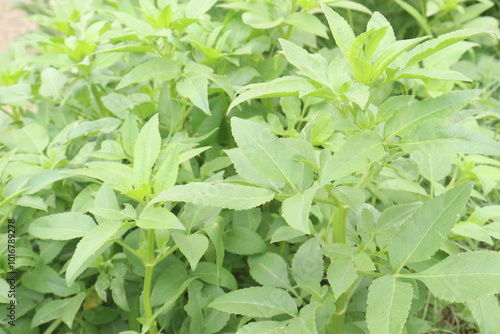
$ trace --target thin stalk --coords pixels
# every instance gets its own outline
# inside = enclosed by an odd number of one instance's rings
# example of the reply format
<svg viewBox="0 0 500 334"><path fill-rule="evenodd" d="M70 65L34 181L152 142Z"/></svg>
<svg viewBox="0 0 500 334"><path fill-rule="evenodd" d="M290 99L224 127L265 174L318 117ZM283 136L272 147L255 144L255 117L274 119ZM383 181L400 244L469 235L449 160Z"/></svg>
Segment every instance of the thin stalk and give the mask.
<svg viewBox="0 0 500 334"><path fill-rule="evenodd" d="M53 321L51 325L45 330L43 334L49 334L53 333L62 322L62 320L60 319L56 319L58 320Z"/></svg>
<svg viewBox="0 0 500 334"><path fill-rule="evenodd" d="M152 281L155 263L155 237L154 230L148 230L147 239L147 247L146 258L144 262L145 268L145 274L143 292L144 309L146 318L146 321L153 317L153 311L151 303L151 295ZM152 334L158 334L158 330L155 323L151 327L149 331Z"/></svg>

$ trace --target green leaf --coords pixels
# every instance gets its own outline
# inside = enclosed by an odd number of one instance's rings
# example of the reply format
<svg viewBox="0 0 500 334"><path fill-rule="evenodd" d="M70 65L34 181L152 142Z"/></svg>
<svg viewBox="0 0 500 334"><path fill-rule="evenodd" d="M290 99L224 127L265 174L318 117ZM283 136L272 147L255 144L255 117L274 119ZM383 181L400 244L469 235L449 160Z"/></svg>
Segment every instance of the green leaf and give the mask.
<svg viewBox="0 0 500 334"><path fill-rule="evenodd" d="M72 298L69 298L57 300L53 300L48 302L44 304L39 308L33 317L31 324L31 328L37 327L49 321L57 319L61 319L71 328L73 320L80 307L81 304L85 298L85 293L81 293Z"/></svg>
<svg viewBox="0 0 500 334"><path fill-rule="evenodd" d="M139 188L144 184L149 184L150 179L151 170L159 155L161 147L161 137L158 129L159 125L158 114L155 114L144 126L141 130L137 138L134 149L134 164L133 171L135 188Z"/></svg>
<svg viewBox="0 0 500 334"><path fill-rule="evenodd" d="M187 270L186 269L184 263L175 263L169 265L169 270L164 271L158 278L154 283L154 286L151 295L151 302L153 307L161 305L171 296L175 294L175 292L179 290L183 284L188 278Z"/></svg>
<svg viewBox="0 0 500 334"><path fill-rule="evenodd" d="M248 323L239 329L235 334L285 334L286 322L270 321L257 321Z"/></svg>
<svg viewBox="0 0 500 334"><path fill-rule="evenodd" d="M451 231L454 234L466 237L480 241L493 246L493 241L487 231L483 227L471 222L460 222L455 225Z"/></svg>
<svg viewBox="0 0 500 334"><path fill-rule="evenodd" d="M302 232L306 233L310 233L309 224L309 216L311 208L312 201L315 194L319 188L319 184L315 184L315 185L307 190L302 194L298 194L288 198L283 201L282 206L282 216L290 226Z"/></svg>
<svg viewBox="0 0 500 334"><path fill-rule="evenodd" d="M291 296L283 290L270 287L252 287L233 291L216 299L208 306L228 313L245 315L246 316L268 318L282 314L286 314L294 317L297 313L297 307Z"/></svg>
<svg viewBox="0 0 500 334"><path fill-rule="evenodd" d="M309 83L306 79L292 76L283 76L285 77L278 78L272 81L264 83L252 84L245 86L238 92L238 96L231 102L227 112L228 113L236 106L241 103L252 99L291 96L301 96L316 90L314 86Z"/></svg>
<svg viewBox="0 0 500 334"><path fill-rule="evenodd" d="M384 130L384 137L389 139L396 135L405 136L417 127L431 120L434 121L444 119L450 115L460 110L465 106L473 99L479 95L480 90L462 90L460 91L454 91L440 96L436 98L426 100L414 103L405 108L400 108L396 114L386 122Z"/></svg>
<svg viewBox="0 0 500 334"><path fill-rule="evenodd" d="M397 334L402 333L403 327L407 319L411 305L413 294L412 284L398 281L393 277L388 275L376 279L372 283L369 288L367 306L367 314L366 316L368 328L372 334L378 333Z"/></svg>
<svg viewBox="0 0 500 334"><path fill-rule="evenodd" d="M395 0L396 3L400 6L415 19L422 28L428 35L432 35L432 31L427 20L416 8L402 0Z"/></svg>
<svg viewBox="0 0 500 334"><path fill-rule="evenodd" d="M236 290L238 287L237 282L235 278L231 272L227 268L222 267L218 275L218 269L216 264L209 262L199 262L196 269L192 274L201 280L210 284L218 286L224 287L231 290Z"/></svg>
<svg viewBox="0 0 500 334"><path fill-rule="evenodd" d="M179 167L179 145L175 144L168 149L167 157L164 160L160 168L156 172L153 185L154 191L157 194L166 189L171 187L175 185L177 179Z"/></svg>
<svg viewBox="0 0 500 334"><path fill-rule="evenodd" d="M251 255L261 253L265 251L267 247L260 235L253 231L247 228L241 227L235 227L225 233L223 237L224 245L227 251L235 254L242 255Z"/></svg>
<svg viewBox="0 0 500 334"><path fill-rule="evenodd" d="M191 71L185 74L184 74L182 79L178 83L176 87L179 94L189 99L194 105L202 110L206 115L211 115L208 99L208 80L206 75L198 72Z"/></svg>
<svg viewBox="0 0 500 334"><path fill-rule="evenodd" d="M318 334L316 326L316 312L320 305L320 304L313 302L303 307L300 311L300 316L292 320L289 324L286 329L286 334Z"/></svg>
<svg viewBox="0 0 500 334"><path fill-rule="evenodd" d="M475 132L467 128L448 123L442 123L430 121L429 123L416 129L402 140L396 144L403 149L406 153L420 152L432 154L441 153L454 153L477 154L500 155L500 144L499 142L477 132Z"/></svg>
<svg viewBox="0 0 500 334"><path fill-rule="evenodd" d="M207 237L201 234L192 234L188 236L182 233L178 232L172 233L172 237L179 249L187 259L190 264L192 270L196 269L197 264L208 248L209 243Z"/></svg>
<svg viewBox="0 0 500 334"><path fill-rule="evenodd" d="M256 170L270 181L281 182L285 182L293 188L298 189L297 180L300 180L300 174L301 168L300 163L292 159L293 152L281 141L267 129L258 123L234 117L231 120L231 125L233 137L244 155Z"/></svg>
<svg viewBox="0 0 500 334"><path fill-rule="evenodd" d="M217 1L218 0L190 0L187 5L186 8L186 17L189 18L198 18L212 8Z"/></svg>
<svg viewBox="0 0 500 334"><path fill-rule="evenodd" d="M94 161L96 162L86 163L89 168L75 169L62 172L64 173L85 176L101 180L111 186L112 188L124 193L132 189L133 177L133 169L123 164L115 162L99 161Z"/></svg>
<svg viewBox="0 0 500 334"><path fill-rule="evenodd" d="M35 220L29 226L29 233L36 237L41 239L64 240L68 240L82 237L88 234L96 225L94 221L90 216L74 212L66 212L42 217Z"/></svg>
<svg viewBox="0 0 500 334"><path fill-rule="evenodd" d="M41 84L39 90L39 94L44 97L50 97L61 98L61 92L68 79L64 74L62 74L56 69L52 67L48 67L41 72Z"/></svg>
<svg viewBox="0 0 500 334"><path fill-rule="evenodd" d="M334 260L329 267L327 273L327 277L334 294L335 298L339 298L342 294L348 290L350 286L354 283L358 276L353 260L349 258L343 258Z"/></svg>
<svg viewBox="0 0 500 334"><path fill-rule="evenodd" d="M477 29L463 29L440 35L435 39L426 42L414 48L408 55L407 60L401 68L404 69L412 66L416 64L422 60L451 45L465 39L484 33L484 31Z"/></svg>
<svg viewBox="0 0 500 334"><path fill-rule="evenodd" d="M430 79L445 80L458 81L466 81L471 82L471 79L460 72L455 71L446 69L426 68L412 68L402 71L398 72L395 77L394 80L407 78Z"/></svg>
<svg viewBox="0 0 500 334"><path fill-rule="evenodd" d="M420 280L427 286L436 297L452 302L465 302L474 300L500 292L500 253L492 251L475 251L452 255L435 265L419 273L411 274L407 274L406 276Z"/></svg>
<svg viewBox="0 0 500 334"><path fill-rule="evenodd" d="M500 319L500 307L499 302L497 297L492 295L480 298L476 300L467 301L467 305L474 317L479 326L481 333L500 333L500 324L497 319Z"/></svg>
<svg viewBox="0 0 500 334"><path fill-rule="evenodd" d="M355 172L357 173L365 170L365 169L370 163L378 161L384 156L385 152L382 138L376 133L367 131L349 137L339 150L327 162L322 170L321 179L321 185L325 185L331 181L339 179Z"/></svg>
<svg viewBox="0 0 500 334"><path fill-rule="evenodd" d="M284 18L284 23L289 24L296 27L304 30L318 36L322 37L326 39L329 37L326 32L326 28L319 19L315 16L309 13L303 12L294 12Z"/></svg>
<svg viewBox="0 0 500 334"><path fill-rule="evenodd" d="M121 119L126 119L128 114L128 110L132 110L135 104L126 96L122 94L115 93L111 93L102 97L101 100L104 106L117 117Z"/></svg>
<svg viewBox="0 0 500 334"><path fill-rule="evenodd" d="M345 19L338 14L330 8L324 5L321 6L321 7L327 19L329 26L334 38L337 45L341 51L343 55L347 57L350 48L355 39L354 32Z"/></svg>
<svg viewBox="0 0 500 334"><path fill-rule="evenodd" d="M179 220L173 213L168 210L164 208L154 207L146 207L141 213L138 220L136 222L136 226L147 229L172 229L185 230L185 228Z"/></svg>
<svg viewBox="0 0 500 334"><path fill-rule="evenodd" d="M286 58L293 65L309 78L318 82L330 88L331 85L328 79L327 74L328 63L324 57L318 54L310 54L304 49L291 42L283 39L278 39L281 45Z"/></svg>
<svg viewBox="0 0 500 334"><path fill-rule="evenodd" d="M317 239L311 238L302 244L294 255L292 262L292 275L297 284L300 284L309 280L313 280L319 282L323 279L323 258L320 252L321 247Z"/></svg>
<svg viewBox="0 0 500 334"><path fill-rule="evenodd" d="M116 90L120 89L135 83L142 83L153 79L160 82L176 78L180 74L180 70L179 66L167 58L155 58L135 67L124 76L116 88Z"/></svg>
<svg viewBox="0 0 500 334"><path fill-rule="evenodd" d="M66 281L68 286L71 286L77 277L79 275L99 256L111 245L111 240L116 237L122 226L122 222L110 221L109 222L103 223L97 226L93 229L84 237L79 242L67 268L66 275ZM120 232L124 233L125 229Z"/></svg>
<svg viewBox="0 0 500 334"><path fill-rule="evenodd" d="M286 262L280 255L273 253L264 253L266 254L249 257L248 262L250 269L250 274L255 281L262 285L287 289L292 290L288 275L288 270Z"/></svg>
<svg viewBox="0 0 500 334"><path fill-rule="evenodd" d="M167 201L174 201L192 203L198 205L202 205L225 208L236 210L243 210L253 208L270 201L274 196L273 192L267 189L230 183L206 183L194 182L184 185L180 185L172 187L164 191L154 198L149 204Z"/></svg>
<svg viewBox="0 0 500 334"><path fill-rule="evenodd" d="M469 198L473 186L470 182L455 187L449 190L445 193L428 201L414 212L410 219L404 221L388 246L388 250L390 257L392 267L396 270L400 270L406 263L412 263L426 260L438 250L449 234L452 228L459 218L461 213Z"/></svg>

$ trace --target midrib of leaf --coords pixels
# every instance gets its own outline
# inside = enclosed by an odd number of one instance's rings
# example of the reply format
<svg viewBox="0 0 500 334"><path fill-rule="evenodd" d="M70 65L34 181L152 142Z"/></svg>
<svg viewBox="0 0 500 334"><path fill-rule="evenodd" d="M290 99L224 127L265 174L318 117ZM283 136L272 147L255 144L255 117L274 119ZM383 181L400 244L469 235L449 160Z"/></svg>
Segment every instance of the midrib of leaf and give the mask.
<svg viewBox="0 0 500 334"><path fill-rule="evenodd" d="M456 199L465 189L466 188L456 195L453 200L448 202L448 203L445 207L437 217L437 218L433 220L432 224L430 224L428 229L425 232L425 233L420 239L417 244L414 248L408 255L397 270L396 269L396 273L399 273L402 269L408 260L416 251L419 248L423 241L429 233L436 223L443 215L446 210L451 206Z"/></svg>
<svg viewBox="0 0 500 334"><path fill-rule="evenodd" d="M247 133L243 127L242 129L251 141L255 143L255 145L259 147L269 158L273 163L279 170L282 175L286 180L287 183L293 188L296 193L300 193L300 192L295 185L288 177L281 167L280 166L264 147L259 144L248 132Z"/></svg>
<svg viewBox="0 0 500 334"><path fill-rule="evenodd" d="M278 276L271 270L266 266L261 263L257 264L269 273L274 277L284 284L287 288L287 289L292 290L292 288L288 283L283 280Z"/></svg>

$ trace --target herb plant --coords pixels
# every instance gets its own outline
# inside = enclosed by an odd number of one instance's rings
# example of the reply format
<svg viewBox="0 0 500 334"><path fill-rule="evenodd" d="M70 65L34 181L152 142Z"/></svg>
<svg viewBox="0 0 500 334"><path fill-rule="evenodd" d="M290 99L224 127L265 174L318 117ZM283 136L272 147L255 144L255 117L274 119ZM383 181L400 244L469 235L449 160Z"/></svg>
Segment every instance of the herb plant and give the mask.
<svg viewBox="0 0 500 334"><path fill-rule="evenodd" d="M253 334L332 333L409 334L451 329L451 321L436 320L429 310L455 310L462 323L455 324L457 332L499 333L500 306L496 295L500 290L499 125L497 33L488 14L495 9L490 1L463 2L426 1L422 11L409 2L395 1L396 9L414 19L394 26L369 3L346 1L219 1L213 0L167 1L38 1L27 7L39 29L17 41L2 56L0 103L2 112L0 140L1 218L0 302L9 305L15 297L16 312L13 324L3 307L0 333L224 333ZM11 271L9 235L15 235L15 284L7 281Z"/></svg>

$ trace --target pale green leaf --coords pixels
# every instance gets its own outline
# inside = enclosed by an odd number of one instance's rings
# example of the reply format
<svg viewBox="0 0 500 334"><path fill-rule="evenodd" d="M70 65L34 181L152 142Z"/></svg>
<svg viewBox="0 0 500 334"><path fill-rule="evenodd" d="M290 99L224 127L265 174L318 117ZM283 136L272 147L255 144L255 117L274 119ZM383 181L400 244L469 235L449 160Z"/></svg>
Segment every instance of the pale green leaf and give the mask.
<svg viewBox="0 0 500 334"><path fill-rule="evenodd" d="M81 213L73 212L68 212L64 213L60 213L42 217L35 220L29 226L29 233L36 237L41 239L64 240L68 240L85 236L96 226L94 220L89 216Z"/></svg>
<svg viewBox="0 0 500 334"><path fill-rule="evenodd" d="M309 224L309 216L311 208L312 201L315 194L319 188L319 184L315 184L314 186L308 189L302 194L298 194L288 198L283 201L282 206L282 216L290 226L302 232L306 233L310 233Z"/></svg>
<svg viewBox="0 0 500 334"><path fill-rule="evenodd" d="M483 227L471 222L460 222L455 225L451 231L454 234L473 239L480 241L493 246L493 241L487 231Z"/></svg>
<svg viewBox="0 0 500 334"><path fill-rule="evenodd" d="M286 334L318 334L316 323L316 312L320 305L318 302L313 302L303 307L300 311L300 315L291 321L288 325L286 329Z"/></svg>
<svg viewBox="0 0 500 334"><path fill-rule="evenodd" d="M222 311L235 314L239 314L254 317L258 317L267 318L282 314L286 314L294 317L297 313L297 307L295 302L289 294L283 290L277 288L267 287L252 287L233 291L216 299L208 306Z"/></svg>
<svg viewBox="0 0 500 334"><path fill-rule="evenodd" d="M167 201L172 201L192 203L198 205L202 205L225 208L236 210L241 210L250 209L270 201L274 198L274 193L267 189L250 186L246 186L234 183L206 183L194 182L184 185L180 185L172 187L164 191L154 198L149 204Z"/></svg>
<svg viewBox="0 0 500 334"><path fill-rule="evenodd" d="M184 97L188 98L194 105L202 110L206 115L211 115L208 99L208 80L206 75L198 72L191 71L184 74L182 79L178 83L176 87L179 94Z"/></svg>
<svg viewBox="0 0 500 334"><path fill-rule="evenodd" d="M142 83L153 79L157 81L164 81L169 80L175 78L179 75L180 71L179 66L167 58L155 58L132 68L132 70L125 75L120 82L116 88L117 90L125 87L132 84L137 83Z"/></svg>
<svg viewBox="0 0 500 334"><path fill-rule="evenodd" d="M122 94L115 93L111 93L107 95L100 98L104 106L117 117L121 119L126 119L130 109L131 111L135 104L126 96Z"/></svg>
<svg viewBox="0 0 500 334"><path fill-rule="evenodd" d="M120 192L126 192L132 188L133 178L133 169L123 164L114 162L98 161L95 162L87 163L88 168L76 169L65 171L63 172L69 174L85 176L101 180Z"/></svg>
<svg viewBox="0 0 500 334"><path fill-rule="evenodd" d="M61 92L68 79L64 74L62 74L56 69L52 67L48 67L41 72L41 84L39 90L39 94L44 97L52 97L61 98Z"/></svg>
<svg viewBox="0 0 500 334"><path fill-rule="evenodd" d="M500 319L500 307L499 302L497 297L492 295L480 298L476 300L467 301L467 305L474 317L479 326L481 333L496 333L494 334L500 333L500 322L497 320Z"/></svg>
<svg viewBox="0 0 500 334"><path fill-rule="evenodd" d="M328 35L326 33L326 28L319 19L315 16L309 13L303 12L295 12L285 17L284 23L289 24L296 27L304 30L313 34L324 38L328 38Z"/></svg>
<svg viewBox="0 0 500 334"><path fill-rule="evenodd" d="M255 232L247 228L241 227L234 227L223 235L223 240L225 248L228 252L240 255L251 255L261 253L265 251L267 247L263 240L261 236Z"/></svg>
<svg viewBox="0 0 500 334"><path fill-rule="evenodd" d="M407 263L412 263L426 260L436 252L447 237L458 219L463 209L469 198L473 186L470 182L455 187L449 190L445 193L428 201L413 213L410 219L404 221L388 246L388 250L392 266L395 269L401 268Z"/></svg>
<svg viewBox="0 0 500 334"><path fill-rule="evenodd" d="M141 130L137 138L134 149L134 164L133 171L135 188L139 188L144 184L149 184L149 180L152 168L156 161L159 155L161 147L161 137L159 131L159 123L158 114L155 114L144 126Z"/></svg>
<svg viewBox="0 0 500 334"><path fill-rule="evenodd" d="M344 18L330 8L322 4L322 9L327 19L329 26L334 38L337 45L346 58L350 48L355 39L354 33L352 29Z"/></svg>
<svg viewBox="0 0 500 334"><path fill-rule="evenodd" d="M324 267L322 254L320 252L321 247L317 239L311 238L302 244L294 255L292 262L292 275L297 284L300 284L309 280L313 280L319 282L323 279L323 267Z"/></svg>
<svg viewBox="0 0 500 334"><path fill-rule="evenodd" d="M398 334L402 333L403 328L408 316L413 296L413 289L411 283L401 282L388 275L376 279L372 283L369 288L367 306L367 323L370 333Z"/></svg>
<svg viewBox="0 0 500 334"><path fill-rule="evenodd" d="M468 252L452 255L435 265L419 273L411 274L407 274L406 276L420 280L427 286L436 297L452 302L465 302L478 299L500 292L500 253L492 251L476 251L474 252Z"/></svg>
<svg viewBox="0 0 500 334"><path fill-rule="evenodd" d="M248 323L238 330L235 334L285 334L286 322L270 321L257 321Z"/></svg>
<svg viewBox="0 0 500 334"><path fill-rule="evenodd" d="M218 0L190 0L187 5L186 8L186 17L189 18L198 18L212 8L217 1Z"/></svg>
<svg viewBox="0 0 500 334"><path fill-rule="evenodd" d="M446 69L432 68L411 68L403 71L398 72L395 77L396 81L398 79L412 78L425 79L448 80L455 81L472 81L471 79L460 72L455 71Z"/></svg>
<svg viewBox="0 0 500 334"><path fill-rule="evenodd" d="M354 283L358 276L353 260L349 258L344 258L340 259L333 260L327 271L327 277L334 294L335 298L339 298L342 294L348 290L350 286Z"/></svg>
<svg viewBox="0 0 500 334"><path fill-rule="evenodd" d="M80 293L74 297L70 298L55 300L50 301L42 305L37 311L33 317L31 323L31 328L37 327L47 322L57 319L62 319L70 327L75 316L79 309L81 304L85 298L85 293Z"/></svg>
<svg viewBox="0 0 500 334"><path fill-rule="evenodd" d="M248 262L250 269L250 274L255 281L262 285L287 289L292 290L288 275L288 270L286 262L280 255L273 253L264 253L266 254L249 257Z"/></svg>
<svg viewBox="0 0 500 334"><path fill-rule="evenodd" d="M180 232L172 233L172 237L182 253L187 259L189 263L192 270L195 270L199 261L204 254L208 248L209 243L207 237L201 234L192 234L188 236Z"/></svg>
<svg viewBox="0 0 500 334"><path fill-rule="evenodd" d="M153 207L149 206L144 209L141 213L138 220L136 222L137 226L142 228L149 229L176 229L185 230L185 228L179 220L173 213L168 210L164 208Z"/></svg>

